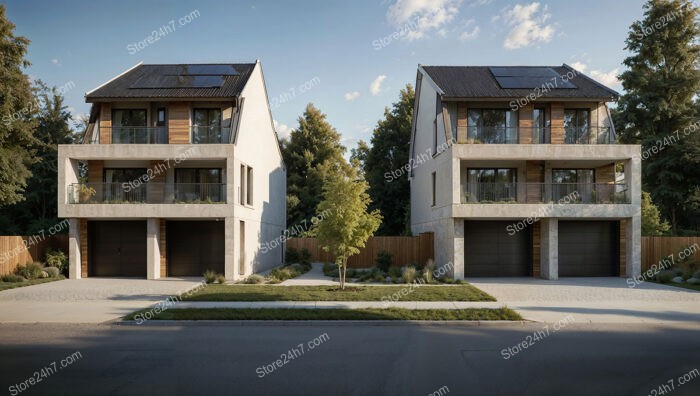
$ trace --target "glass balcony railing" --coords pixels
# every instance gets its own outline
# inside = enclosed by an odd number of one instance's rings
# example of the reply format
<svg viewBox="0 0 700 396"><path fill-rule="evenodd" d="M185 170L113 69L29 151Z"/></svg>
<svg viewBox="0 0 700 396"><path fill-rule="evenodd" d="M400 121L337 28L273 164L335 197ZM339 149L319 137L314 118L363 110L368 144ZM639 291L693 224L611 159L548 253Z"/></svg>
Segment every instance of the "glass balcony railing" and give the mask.
<svg viewBox="0 0 700 396"><path fill-rule="evenodd" d="M154 183L138 184L125 182L123 183L75 183L68 185L68 201L72 204L197 204L214 204L226 202L226 183Z"/></svg>
<svg viewBox="0 0 700 396"><path fill-rule="evenodd" d="M229 134L230 128L224 128L220 126L190 126L191 136L191 142L194 144L215 144L230 143L229 138Z"/></svg>
<svg viewBox="0 0 700 396"><path fill-rule="evenodd" d="M467 128L467 142L474 144L519 144L519 132L517 127L489 127L485 126L475 127L471 126Z"/></svg>
<svg viewBox="0 0 700 396"><path fill-rule="evenodd" d="M110 127L100 127L100 134L111 133L111 144L168 144L168 128L164 126L160 127L120 126L114 126Z"/></svg>
<svg viewBox="0 0 700 396"><path fill-rule="evenodd" d="M630 198L627 185L623 183L467 183L461 185L461 204L483 204L487 203L502 204L542 203L581 204L630 204Z"/></svg>
<svg viewBox="0 0 700 396"><path fill-rule="evenodd" d="M616 144L615 137L610 127L495 127L480 127L468 126L465 134L458 135L458 143L465 144L550 144L554 138L556 143L573 144Z"/></svg>

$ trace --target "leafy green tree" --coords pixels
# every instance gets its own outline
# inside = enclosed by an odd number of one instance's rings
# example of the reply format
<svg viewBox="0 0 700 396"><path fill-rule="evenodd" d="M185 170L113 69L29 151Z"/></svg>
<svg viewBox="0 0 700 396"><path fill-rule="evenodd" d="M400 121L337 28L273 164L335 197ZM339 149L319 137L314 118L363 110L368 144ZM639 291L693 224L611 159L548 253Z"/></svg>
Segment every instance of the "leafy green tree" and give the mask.
<svg viewBox="0 0 700 396"><path fill-rule="evenodd" d="M21 36L14 36L15 25L7 19L5 5L0 5L0 52L2 60L0 64L0 115L3 119L0 123L0 207L18 202L24 199L23 194L27 184L27 180L31 175L29 167L34 161L34 154L31 148L35 142L32 132L36 122L33 118L36 108L28 76L23 73L22 69L30 65L25 57L29 40Z"/></svg>
<svg viewBox="0 0 700 396"><path fill-rule="evenodd" d="M657 207L652 203L651 195L647 192L642 192L641 214L642 222L642 236L656 236L665 235L670 229L669 223L661 220L660 213Z"/></svg>
<svg viewBox="0 0 700 396"><path fill-rule="evenodd" d="M696 68L700 59L700 47L697 43L699 28L696 22L697 10L689 0L649 0L644 7L644 19L632 23L626 43L626 49L632 53L624 62L628 69L619 76L626 92L621 98L616 118L621 141L629 143L641 143L645 151L655 146L664 148L643 161L644 187L659 206L664 217L670 218L673 231L677 232L684 216L684 202L699 180L697 169L699 158L695 155L699 142L697 136L682 137L683 141L679 142L676 137L698 119L693 99L700 89L700 74Z"/></svg>
<svg viewBox="0 0 700 396"><path fill-rule="evenodd" d="M303 115L298 119L299 127L291 132L289 140L284 142L282 149L283 156L287 170L287 224L293 225L298 224L314 215L317 206L321 199L324 181L326 177L326 168L322 165L327 162L347 166L343 156L345 149L340 142L340 135L326 120L326 115L312 104L308 104Z"/></svg>
<svg viewBox="0 0 700 396"><path fill-rule="evenodd" d="M369 193L373 203L371 207L380 210L385 218L378 231L378 235L393 235L410 234L410 188L407 175L397 177L391 176L392 172L406 167L410 155L409 151L415 93L410 83L405 88L400 91L399 100L393 104L391 109L385 108L384 119L380 120L375 128L370 142L371 146L368 150L358 145L357 153L359 159L364 157L363 166L365 177L369 184Z"/></svg>
<svg viewBox="0 0 700 396"><path fill-rule="evenodd" d="M383 218L377 209L369 211L371 200L367 192L368 186L367 182L359 177L359 170L355 167L342 166L338 164L328 164L328 177L323 187L323 199L318 206L318 213L327 214L322 221L318 221L312 228L319 241L319 245L333 256L339 268L340 289L345 289L347 262L349 257L358 253L378 228Z"/></svg>

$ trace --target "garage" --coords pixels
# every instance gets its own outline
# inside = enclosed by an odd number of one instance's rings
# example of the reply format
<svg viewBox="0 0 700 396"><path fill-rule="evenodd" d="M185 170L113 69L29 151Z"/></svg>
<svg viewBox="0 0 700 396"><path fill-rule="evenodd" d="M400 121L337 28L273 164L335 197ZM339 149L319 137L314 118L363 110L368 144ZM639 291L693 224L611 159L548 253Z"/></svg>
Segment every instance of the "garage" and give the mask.
<svg viewBox="0 0 700 396"><path fill-rule="evenodd" d="M140 277L145 278L147 273L147 258L146 221L88 221L88 276L103 277Z"/></svg>
<svg viewBox="0 0 700 396"><path fill-rule="evenodd" d="M529 276L531 272L531 228L526 228L509 236L508 226L514 223L511 221L465 221L465 277L508 277Z"/></svg>
<svg viewBox="0 0 700 396"><path fill-rule="evenodd" d="M167 251L167 268L168 276L201 276L205 271L210 270L223 274L225 267L224 263L225 241L224 237L225 231L225 221L168 221L166 229Z"/></svg>
<svg viewBox="0 0 700 396"><path fill-rule="evenodd" d="M559 277L591 277L618 276L620 255L619 254L619 222L615 221L559 221L558 253Z"/></svg>

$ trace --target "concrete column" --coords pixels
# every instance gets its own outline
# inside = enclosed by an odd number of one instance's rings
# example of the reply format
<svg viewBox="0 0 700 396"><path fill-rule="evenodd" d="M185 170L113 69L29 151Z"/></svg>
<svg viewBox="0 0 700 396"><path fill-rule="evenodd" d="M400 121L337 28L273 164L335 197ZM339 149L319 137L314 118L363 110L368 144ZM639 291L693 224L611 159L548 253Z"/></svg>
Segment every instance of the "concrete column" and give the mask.
<svg viewBox="0 0 700 396"><path fill-rule="evenodd" d="M549 280L558 280L558 219L554 218L545 218L540 221L541 225L541 278Z"/></svg>
<svg viewBox="0 0 700 396"><path fill-rule="evenodd" d="M69 220L69 279L81 279L81 263L80 230L80 220L73 218Z"/></svg>
<svg viewBox="0 0 700 396"><path fill-rule="evenodd" d="M641 215L639 214L627 219L626 224L626 277L638 277L641 273Z"/></svg>
<svg viewBox="0 0 700 396"><path fill-rule="evenodd" d="M238 280L242 278L238 275L236 258L237 256L235 253L236 240L235 238L236 234L235 230L238 223L234 217L226 217L225 220L225 267L224 274L227 280Z"/></svg>
<svg viewBox="0 0 700 396"><path fill-rule="evenodd" d="M454 266L453 269L453 279L464 279L465 271L464 266L465 248L464 219L452 219L453 233L453 256L452 261ZM445 265L436 263L436 266Z"/></svg>
<svg viewBox="0 0 700 396"><path fill-rule="evenodd" d="M641 162L639 160L635 162L633 159L629 159L624 162L625 183L626 182L630 198L631 204L641 208L642 179Z"/></svg>
<svg viewBox="0 0 700 396"><path fill-rule="evenodd" d="M156 218L149 218L147 221L147 279L160 279L160 248L159 244L160 234L160 219Z"/></svg>

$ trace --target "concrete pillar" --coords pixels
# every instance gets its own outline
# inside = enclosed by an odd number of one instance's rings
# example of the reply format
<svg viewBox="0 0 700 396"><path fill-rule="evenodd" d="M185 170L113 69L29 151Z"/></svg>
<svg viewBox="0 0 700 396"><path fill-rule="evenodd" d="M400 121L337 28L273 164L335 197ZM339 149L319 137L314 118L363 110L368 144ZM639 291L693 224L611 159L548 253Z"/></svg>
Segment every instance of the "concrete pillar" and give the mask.
<svg viewBox="0 0 700 396"><path fill-rule="evenodd" d="M156 218L148 218L147 223L147 279L160 279L160 247L159 243L160 235L160 219Z"/></svg>
<svg viewBox="0 0 700 396"><path fill-rule="evenodd" d="M541 225L541 278L549 280L558 280L558 219L554 218L545 218L540 221Z"/></svg>
<svg viewBox="0 0 700 396"><path fill-rule="evenodd" d="M641 273L641 215L639 214L627 219L626 224L626 277L638 277Z"/></svg>
<svg viewBox="0 0 700 396"><path fill-rule="evenodd" d="M235 240L237 222L235 218L231 217L226 217L225 220L225 267L224 274L227 280L238 280L242 278L238 274L236 259L237 255L235 254L236 238Z"/></svg>
<svg viewBox="0 0 700 396"><path fill-rule="evenodd" d="M464 279L465 272L464 265L465 250L464 219L453 219L452 223L453 229L453 256L452 260L453 264L453 279ZM443 265L443 264L436 263L436 266Z"/></svg>
<svg viewBox="0 0 700 396"><path fill-rule="evenodd" d="M70 279L81 279L81 262L80 229L80 220L73 218L69 220L69 276Z"/></svg>

